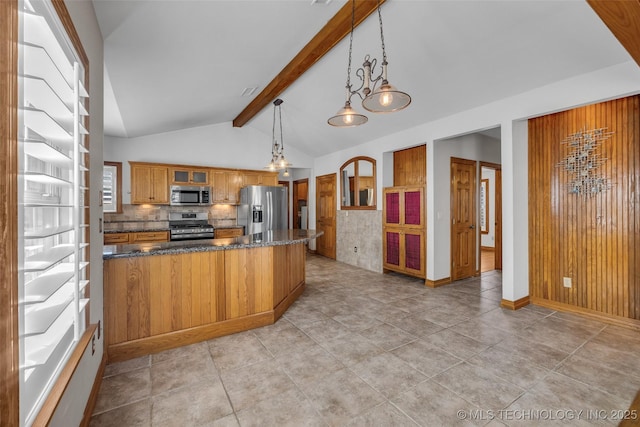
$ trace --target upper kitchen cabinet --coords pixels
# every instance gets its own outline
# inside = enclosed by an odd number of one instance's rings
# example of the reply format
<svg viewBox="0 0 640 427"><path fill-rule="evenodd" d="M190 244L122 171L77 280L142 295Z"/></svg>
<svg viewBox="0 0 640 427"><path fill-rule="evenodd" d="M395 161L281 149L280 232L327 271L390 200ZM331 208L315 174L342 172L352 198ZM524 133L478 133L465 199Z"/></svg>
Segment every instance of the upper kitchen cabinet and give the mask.
<svg viewBox="0 0 640 427"><path fill-rule="evenodd" d="M206 169L189 168L182 167L178 168L170 168L170 174L171 184L180 185L207 185L210 183L209 174L210 176L210 171Z"/></svg>
<svg viewBox="0 0 640 427"><path fill-rule="evenodd" d="M243 171L242 175L242 186L257 185L275 186L278 185L278 173L276 172L245 171Z"/></svg>
<svg viewBox="0 0 640 427"><path fill-rule="evenodd" d="M240 172L231 170L211 170L212 189L212 203L237 204L239 201L239 193L243 183L243 178Z"/></svg>
<svg viewBox="0 0 640 427"><path fill-rule="evenodd" d="M168 178L169 168L165 166L141 163L133 162L129 162L131 166L131 204L169 204L169 182Z"/></svg>

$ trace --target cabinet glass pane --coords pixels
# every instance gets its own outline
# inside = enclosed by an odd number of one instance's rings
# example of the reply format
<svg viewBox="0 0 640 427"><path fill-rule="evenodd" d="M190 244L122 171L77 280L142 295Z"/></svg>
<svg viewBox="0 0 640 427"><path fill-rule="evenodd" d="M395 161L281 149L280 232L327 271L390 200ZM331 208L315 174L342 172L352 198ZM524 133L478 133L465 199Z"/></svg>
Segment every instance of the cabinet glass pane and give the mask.
<svg viewBox="0 0 640 427"><path fill-rule="evenodd" d="M206 183L207 181L207 173L205 172L192 172L192 179L194 183Z"/></svg>
<svg viewBox="0 0 640 427"><path fill-rule="evenodd" d="M186 171L174 171L174 181L177 182L189 182L189 173Z"/></svg>
<svg viewBox="0 0 640 427"><path fill-rule="evenodd" d="M416 225L421 225L421 200L419 191L405 192L405 224Z"/></svg>
<svg viewBox="0 0 640 427"><path fill-rule="evenodd" d="M400 234L396 232L386 232L386 263L399 266L400 264Z"/></svg>
<svg viewBox="0 0 640 427"><path fill-rule="evenodd" d="M386 193L386 215L385 222L388 224L400 224L400 193Z"/></svg>
<svg viewBox="0 0 640 427"><path fill-rule="evenodd" d="M411 269L420 270L421 264L421 236L413 234L405 234L405 267Z"/></svg>

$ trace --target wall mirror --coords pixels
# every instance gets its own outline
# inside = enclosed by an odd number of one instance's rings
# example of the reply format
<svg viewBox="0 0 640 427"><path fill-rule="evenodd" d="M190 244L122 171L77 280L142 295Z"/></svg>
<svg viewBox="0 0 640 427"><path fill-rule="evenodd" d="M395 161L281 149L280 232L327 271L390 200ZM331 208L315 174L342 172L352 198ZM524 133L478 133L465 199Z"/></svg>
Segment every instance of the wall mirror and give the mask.
<svg viewBox="0 0 640 427"><path fill-rule="evenodd" d="M362 156L353 158L344 163L340 169L341 187L341 209L346 210L351 209L372 210L376 210L376 161L372 158Z"/></svg>

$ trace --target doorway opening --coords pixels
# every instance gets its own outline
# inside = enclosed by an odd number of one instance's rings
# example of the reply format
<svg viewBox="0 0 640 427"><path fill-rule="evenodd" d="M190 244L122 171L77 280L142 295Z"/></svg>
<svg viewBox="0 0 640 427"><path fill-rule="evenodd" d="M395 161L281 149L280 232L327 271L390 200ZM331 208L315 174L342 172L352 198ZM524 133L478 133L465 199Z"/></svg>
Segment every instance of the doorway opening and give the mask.
<svg viewBox="0 0 640 427"><path fill-rule="evenodd" d="M500 164L485 162L480 161L479 213L479 221L480 235L478 252L480 253L480 272L482 273L502 269L502 219L501 214L502 210L501 203L502 195L501 168Z"/></svg>

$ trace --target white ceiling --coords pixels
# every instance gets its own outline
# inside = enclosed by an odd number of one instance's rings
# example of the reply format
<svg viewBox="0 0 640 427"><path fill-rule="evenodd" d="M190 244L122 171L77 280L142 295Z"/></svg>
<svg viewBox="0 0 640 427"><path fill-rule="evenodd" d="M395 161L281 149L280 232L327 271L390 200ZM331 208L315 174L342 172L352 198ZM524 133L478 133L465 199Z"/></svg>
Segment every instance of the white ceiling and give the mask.
<svg viewBox="0 0 640 427"><path fill-rule="evenodd" d="M344 103L348 41L347 37L281 95L285 142L312 156L323 155L410 127L567 78L632 60L584 0L472 0L388 0L382 7L390 82L411 95L414 102L405 110L396 114L369 115L369 123L356 128L336 129L325 123ZM346 2L342 0L312 5L310 0L261 0L257 1L221 0L154 0L146 1L92 0L104 38L105 74L105 135L134 137L233 120L253 98L240 96L244 87L257 86L256 96ZM355 30L353 52L353 68L360 66L365 54L381 58L378 24L375 13ZM246 125L270 135L272 124L272 110L270 105ZM364 111L354 98L353 105Z"/></svg>

